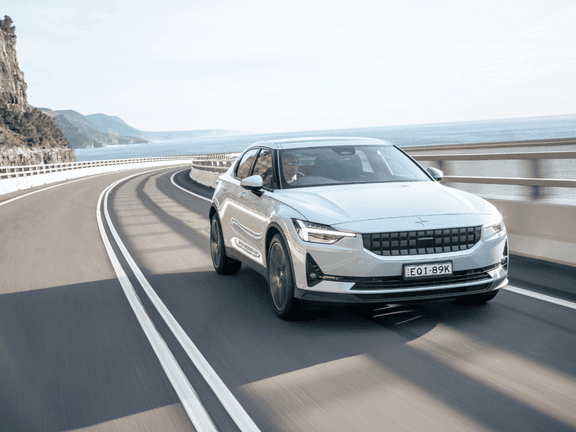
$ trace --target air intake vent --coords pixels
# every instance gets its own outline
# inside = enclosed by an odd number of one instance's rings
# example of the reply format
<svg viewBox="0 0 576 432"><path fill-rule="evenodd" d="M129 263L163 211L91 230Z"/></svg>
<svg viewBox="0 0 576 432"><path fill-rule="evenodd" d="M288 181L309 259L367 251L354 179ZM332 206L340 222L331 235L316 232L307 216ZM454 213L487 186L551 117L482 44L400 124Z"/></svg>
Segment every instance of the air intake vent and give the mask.
<svg viewBox="0 0 576 432"><path fill-rule="evenodd" d="M364 248L376 254L384 256L417 255L431 254L466 250L471 248L480 240L482 229L480 225L476 227L470 227L435 230L410 231L364 234L362 235Z"/></svg>

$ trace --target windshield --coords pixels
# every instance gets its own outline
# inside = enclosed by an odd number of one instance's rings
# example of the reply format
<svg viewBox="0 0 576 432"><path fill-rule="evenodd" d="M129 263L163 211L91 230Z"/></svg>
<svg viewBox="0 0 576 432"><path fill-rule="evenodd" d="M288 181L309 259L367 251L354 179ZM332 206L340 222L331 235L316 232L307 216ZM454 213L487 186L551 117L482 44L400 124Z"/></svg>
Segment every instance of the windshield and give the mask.
<svg viewBox="0 0 576 432"><path fill-rule="evenodd" d="M284 150L280 152L280 178L284 188L357 183L394 182L417 181L431 181L422 169L403 153L393 146L388 145L378 146L359 146L341 146L308 148Z"/></svg>

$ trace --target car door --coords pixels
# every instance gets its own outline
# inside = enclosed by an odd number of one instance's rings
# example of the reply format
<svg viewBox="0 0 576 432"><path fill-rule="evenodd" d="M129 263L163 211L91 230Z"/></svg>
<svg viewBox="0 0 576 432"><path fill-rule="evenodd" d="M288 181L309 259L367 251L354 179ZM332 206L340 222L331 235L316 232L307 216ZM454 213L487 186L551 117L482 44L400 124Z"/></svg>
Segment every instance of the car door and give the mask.
<svg viewBox="0 0 576 432"><path fill-rule="evenodd" d="M269 148L262 148L257 158L251 173L251 175L259 175L263 180L263 190L257 193L243 189L241 193L242 198L246 211L242 213L242 231L245 235L245 239L249 244L250 251L248 253L250 258L260 265L266 267L266 262L265 237L270 218L274 210L275 203L272 197L274 185L273 158L273 151Z"/></svg>
<svg viewBox="0 0 576 432"><path fill-rule="evenodd" d="M226 247L234 249L243 253L240 245L246 242L245 237L239 227L240 225L239 220L244 219L244 202L242 192L246 192L240 185L240 181L250 175L256 157L260 149L254 148L246 151L239 159L232 174L222 186L221 199L219 206L219 214L221 221L223 235Z"/></svg>

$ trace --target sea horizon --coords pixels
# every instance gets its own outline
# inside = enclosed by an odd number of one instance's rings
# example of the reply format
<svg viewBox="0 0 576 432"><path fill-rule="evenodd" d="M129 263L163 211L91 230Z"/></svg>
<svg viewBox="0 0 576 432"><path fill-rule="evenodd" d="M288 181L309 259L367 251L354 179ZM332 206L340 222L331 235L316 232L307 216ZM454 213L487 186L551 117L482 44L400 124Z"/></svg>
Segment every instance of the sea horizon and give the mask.
<svg viewBox="0 0 576 432"><path fill-rule="evenodd" d="M469 144L487 142L500 142L544 139L571 138L576 137L576 114L499 119L389 126L310 130L306 131L234 134L200 137L191 139L183 138L168 140L157 140L149 143L137 144L112 145L101 148L73 150L78 161L110 160L152 157L190 155L210 153L221 153L241 151L249 145L258 141L303 137L334 136L351 136L376 138L385 140L400 147L457 144Z"/></svg>

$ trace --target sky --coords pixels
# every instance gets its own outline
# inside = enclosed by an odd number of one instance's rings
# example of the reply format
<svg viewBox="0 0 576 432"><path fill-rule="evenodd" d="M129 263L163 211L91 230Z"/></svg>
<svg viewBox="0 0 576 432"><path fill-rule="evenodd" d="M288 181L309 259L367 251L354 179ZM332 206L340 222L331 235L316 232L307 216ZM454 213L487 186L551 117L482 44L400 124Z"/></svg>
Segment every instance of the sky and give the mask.
<svg viewBox="0 0 576 432"><path fill-rule="evenodd" d="M102 113L117 116L138 129L149 131L211 129L224 129L260 133L401 125L566 114L576 114L576 4L575 0L487 0L481 1L423 0L161 0L0 0L0 16L9 15L16 26L18 62L25 76L29 104L56 110L71 109L86 114Z"/></svg>

